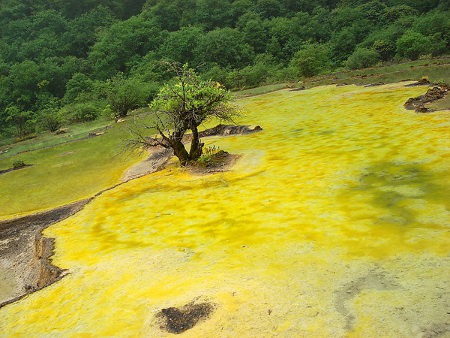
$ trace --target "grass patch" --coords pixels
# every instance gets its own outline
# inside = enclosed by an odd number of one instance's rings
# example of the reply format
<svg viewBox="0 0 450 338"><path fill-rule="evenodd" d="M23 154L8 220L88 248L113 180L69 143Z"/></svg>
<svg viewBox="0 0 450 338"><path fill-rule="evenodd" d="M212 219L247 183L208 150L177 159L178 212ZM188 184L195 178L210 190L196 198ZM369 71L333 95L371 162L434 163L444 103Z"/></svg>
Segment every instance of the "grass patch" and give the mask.
<svg viewBox="0 0 450 338"><path fill-rule="evenodd" d="M22 161L33 166L19 170L6 173L0 176L0 219L10 218L14 216L49 209L89 197L102 190L119 182L125 170L129 167L145 157L145 154L124 151L124 141L129 135L128 126L134 120L130 117L127 121L111 125L103 135L86 139L76 142L61 142L63 139L53 135L54 140L43 138L34 143L27 145L14 146L10 152L0 155L0 169L9 169L15 161ZM100 124L78 125L70 128L78 131L77 135L81 137L94 127L102 126ZM25 152L18 153L18 149L29 149Z"/></svg>
<svg viewBox="0 0 450 338"><path fill-rule="evenodd" d="M114 123L110 120L97 120L93 121L71 125L68 129L67 133L56 135L55 133L45 132L39 133L36 138L15 142L11 139L4 139L0 145L0 150L9 150L4 153L0 153L0 159L7 157L11 157L24 152L31 151L54 146L65 143L79 140L87 137L90 132L110 126Z"/></svg>

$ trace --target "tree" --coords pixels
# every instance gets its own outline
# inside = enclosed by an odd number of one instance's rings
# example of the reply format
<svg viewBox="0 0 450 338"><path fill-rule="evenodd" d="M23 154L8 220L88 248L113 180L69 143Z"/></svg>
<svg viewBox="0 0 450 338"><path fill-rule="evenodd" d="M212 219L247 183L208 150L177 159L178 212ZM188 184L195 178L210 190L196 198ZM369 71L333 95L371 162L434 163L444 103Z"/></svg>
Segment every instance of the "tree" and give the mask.
<svg viewBox="0 0 450 338"><path fill-rule="evenodd" d="M170 32L169 34L159 49L159 53L162 58L170 59L170 60L182 63L191 62L195 59L195 55L194 51L197 47L200 40L202 38L203 32L202 28L193 26L188 27L184 27L179 30L174 32Z"/></svg>
<svg viewBox="0 0 450 338"><path fill-rule="evenodd" d="M92 68L95 78L105 80L113 76L119 72L127 73L133 66L135 62L148 53L150 49L157 49L160 44L163 40L162 36L163 32L150 20L146 20L141 16L137 17L133 17L125 21L121 21L114 24L107 30L101 32L97 41L92 47L89 52L88 61Z"/></svg>
<svg viewBox="0 0 450 338"><path fill-rule="evenodd" d="M154 127L160 135L147 138L136 132L138 139L132 140L132 145L159 146L171 149L178 158L182 166L198 159L202 154L203 144L200 139L198 128L204 122L213 118L230 121L237 112L236 108L230 104L230 92L218 83L210 80L204 81L186 64L181 67L172 63L171 67L176 73L175 82L166 85L161 88L157 96L149 105L155 115L155 123ZM192 131L189 153L183 142L183 138L188 130Z"/></svg>
<svg viewBox="0 0 450 338"><path fill-rule="evenodd" d="M347 67L352 70L357 69L365 68L373 66L380 61L380 56L377 51L364 48L357 48L349 57L346 62Z"/></svg>
<svg viewBox="0 0 450 338"><path fill-rule="evenodd" d="M107 83L108 89L108 101L113 112L116 118L127 116L128 112L144 104L147 95L145 84L134 78L125 78L123 74L119 74Z"/></svg>
<svg viewBox="0 0 450 338"><path fill-rule="evenodd" d="M298 70L298 75L305 77L309 77L317 75L321 73L330 69L331 67L330 52L328 46L324 45L316 44L309 44L304 45L302 49L295 54L291 62L294 67Z"/></svg>
<svg viewBox="0 0 450 338"><path fill-rule="evenodd" d="M15 106L11 106L6 108L6 112L7 116L6 121L9 121L15 128L15 135L20 139L21 139L33 132L34 129L33 112L29 111L22 111L19 107Z"/></svg>
<svg viewBox="0 0 450 338"><path fill-rule="evenodd" d="M397 50L400 56L404 56L411 59L411 60L415 60L419 58L419 56L428 54L430 51L431 39L417 32L409 31L404 34L397 42Z"/></svg>
<svg viewBox="0 0 450 338"><path fill-rule="evenodd" d="M222 28L211 31L202 36L195 51L198 59L196 60L197 64L201 64L202 62L211 63L216 63L220 66L225 67L233 67L237 68L249 65L254 57L254 52L248 44L244 42L244 38L243 33L235 29L227 28Z"/></svg>

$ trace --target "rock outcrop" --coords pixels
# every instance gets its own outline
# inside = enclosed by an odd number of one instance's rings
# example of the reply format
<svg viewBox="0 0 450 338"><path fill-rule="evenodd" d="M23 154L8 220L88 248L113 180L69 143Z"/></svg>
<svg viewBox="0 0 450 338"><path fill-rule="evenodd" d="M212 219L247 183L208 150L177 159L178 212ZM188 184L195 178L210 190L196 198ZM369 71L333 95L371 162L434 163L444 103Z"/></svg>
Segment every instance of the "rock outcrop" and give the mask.
<svg viewBox="0 0 450 338"><path fill-rule="evenodd" d="M406 109L415 111L420 113L424 113L434 111L426 106L426 104L443 98L448 94L449 88L447 85L433 85L433 87L431 88L424 94L414 98L410 98L406 101L404 105ZM414 84L412 85L426 85L430 82L426 82L428 83Z"/></svg>

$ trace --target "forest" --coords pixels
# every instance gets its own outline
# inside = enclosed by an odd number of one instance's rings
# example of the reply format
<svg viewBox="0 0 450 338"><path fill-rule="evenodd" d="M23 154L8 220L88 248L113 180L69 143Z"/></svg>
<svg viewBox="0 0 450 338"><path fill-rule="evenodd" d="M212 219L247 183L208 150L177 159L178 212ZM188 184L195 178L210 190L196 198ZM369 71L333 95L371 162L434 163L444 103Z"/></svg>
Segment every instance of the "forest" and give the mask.
<svg viewBox="0 0 450 338"><path fill-rule="evenodd" d="M155 97L159 89L172 75L167 72L162 61L188 63L204 78L218 81L230 89L252 87L262 84L296 80L342 69L359 69L387 63L446 55L450 53L450 2L446 0L319 0L314 2L303 0L83 0L50 1L40 0L0 0L0 139L10 138L25 139L40 131L56 131L64 124L94 120L101 117L116 118L126 115L129 110L146 105Z"/></svg>

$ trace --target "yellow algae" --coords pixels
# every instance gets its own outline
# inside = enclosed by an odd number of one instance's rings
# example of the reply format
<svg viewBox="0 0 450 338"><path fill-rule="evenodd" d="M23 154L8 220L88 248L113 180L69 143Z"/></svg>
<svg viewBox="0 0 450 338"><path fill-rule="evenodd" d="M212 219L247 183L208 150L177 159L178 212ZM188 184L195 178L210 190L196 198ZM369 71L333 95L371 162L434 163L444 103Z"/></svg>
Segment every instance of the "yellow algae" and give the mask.
<svg viewBox="0 0 450 338"><path fill-rule="evenodd" d="M250 135L208 139L207 143L242 156L229 172L197 176L172 164L165 170L130 182L102 194L76 215L46 230L44 235L57 238L54 264L71 271L63 280L0 310L0 325L5 335L34 336L125 336L162 337L172 335L162 330L155 314L163 308L183 306L197 299L214 303L215 309L211 316L181 335L187 337L337 337L341 336L370 337L405 337L425 335L446 323L445 286L448 281L448 237L450 183L449 112L421 115L403 109L406 98L423 93L424 88L405 88L401 83L376 87L321 87L299 92L281 91L240 101L246 113L240 123L263 126L264 131Z"/></svg>

